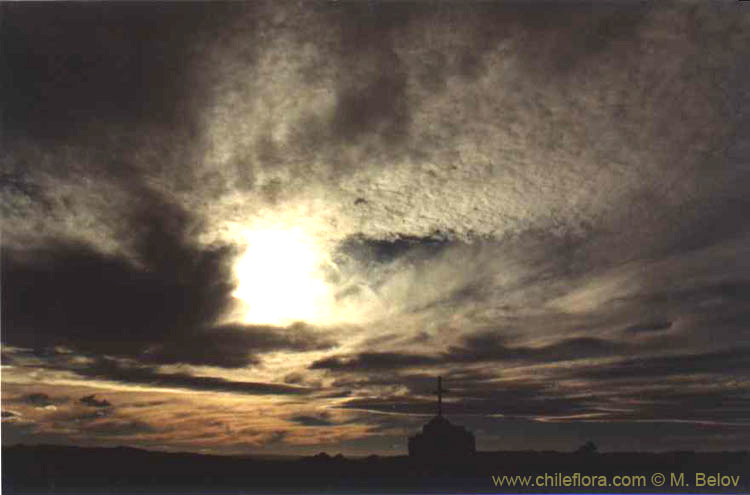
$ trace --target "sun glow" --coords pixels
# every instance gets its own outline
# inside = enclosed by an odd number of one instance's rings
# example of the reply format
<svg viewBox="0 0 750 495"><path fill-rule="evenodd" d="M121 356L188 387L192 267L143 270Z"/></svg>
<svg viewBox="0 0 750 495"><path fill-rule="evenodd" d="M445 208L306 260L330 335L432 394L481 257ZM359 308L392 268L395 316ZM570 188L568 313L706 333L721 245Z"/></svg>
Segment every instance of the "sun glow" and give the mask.
<svg viewBox="0 0 750 495"><path fill-rule="evenodd" d="M246 232L247 249L234 267L238 285L233 295L248 307L243 319L248 323L284 325L295 321L320 322L325 318L331 295L320 268L322 257L320 248L300 230L292 229L266 229Z"/></svg>

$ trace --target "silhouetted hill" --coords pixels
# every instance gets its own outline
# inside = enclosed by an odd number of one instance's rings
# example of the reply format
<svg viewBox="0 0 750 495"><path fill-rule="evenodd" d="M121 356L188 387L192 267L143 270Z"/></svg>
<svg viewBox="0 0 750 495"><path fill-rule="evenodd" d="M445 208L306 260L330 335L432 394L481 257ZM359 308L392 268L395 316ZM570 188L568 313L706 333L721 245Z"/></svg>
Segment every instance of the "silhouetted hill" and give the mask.
<svg viewBox="0 0 750 495"><path fill-rule="evenodd" d="M707 453L678 452L668 453L629 453L479 452L461 459L442 462L420 463L406 456L373 456L351 459L340 455L332 456L322 453L312 457L268 459L245 456L222 456L185 453L164 453L128 448L88 448L49 446L16 446L2 448L2 484L4 493L156 493L347 492L359 491L401 493L440 492L581 492L583 487L520 487L495 486L492 476L513 475L537 477L549 473L548 484L556 482L554 476L576 473L607 476L624 475L642 475L648 478L658 472L668 477L665 486L608 488L586 487L585 492L732 492L749 492L750 458L747 452ZM696 472L740 476L739 486L724 487L692 487ZM670 473L684 473L685 481L692 486L669 487Z"/></svg>

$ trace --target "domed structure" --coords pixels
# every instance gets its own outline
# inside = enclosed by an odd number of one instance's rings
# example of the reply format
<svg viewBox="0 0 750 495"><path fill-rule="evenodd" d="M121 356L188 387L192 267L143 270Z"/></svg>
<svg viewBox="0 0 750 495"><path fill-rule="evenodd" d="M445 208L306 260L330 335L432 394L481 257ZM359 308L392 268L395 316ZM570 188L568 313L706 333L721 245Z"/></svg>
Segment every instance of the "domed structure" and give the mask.
<svg viewBox="0 0 750 495"><path fill-rule="evenodd" d="M422 431L408 439L408 448L410 457L426 460L454 459L468 456L475 453L475 436L463 426L455 425L442 416L442 395L445 391L442 387L442 377L438 377L438 408L437 415L422 427Z"/></svg>

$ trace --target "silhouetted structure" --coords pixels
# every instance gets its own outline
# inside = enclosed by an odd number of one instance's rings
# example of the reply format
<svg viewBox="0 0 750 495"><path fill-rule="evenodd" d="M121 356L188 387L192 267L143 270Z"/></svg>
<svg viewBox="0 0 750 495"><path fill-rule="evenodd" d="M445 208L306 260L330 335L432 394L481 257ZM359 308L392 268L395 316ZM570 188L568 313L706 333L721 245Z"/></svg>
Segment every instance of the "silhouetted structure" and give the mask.
<svg viewBox="0 0 750 495"><path fill-rule="evenodd" d="M455 425L442 416L442 394L447 391L442 388L442 377L438 377L438 384L436 392L438 397L437 406L437 415L422 427L422 431L408 439L409 456L422 460L450 460L475 454L475 436L463 426Z"/></svg>

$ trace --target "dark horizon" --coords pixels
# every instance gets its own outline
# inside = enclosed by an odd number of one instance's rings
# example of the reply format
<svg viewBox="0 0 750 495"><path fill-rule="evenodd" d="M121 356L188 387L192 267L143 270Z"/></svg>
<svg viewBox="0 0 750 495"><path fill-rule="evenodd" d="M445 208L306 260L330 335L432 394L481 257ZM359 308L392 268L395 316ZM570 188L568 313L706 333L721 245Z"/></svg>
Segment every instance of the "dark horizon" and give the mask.
<svg viewBox="0 0 750 495"><path fill-rule="evenodd" d="M404 456L351 458L321 454L300 458L260 458L198 454L156 453L129 448L33 447L4 447L3 489L15 493L40 493L97 492L106 487L107 493L186 493L248 493L287 492L324 493L362 491L385 491L392 493L479 493L555 491L578 493L583 485L587 492L602 493L644 491L651 493L686 491L702 493L736 493L750 489L745 474L750 466L750 455L743 453L599 453L589 450L567 453L548 452L480 453L448 460L435 458L427 462ZM587 481L582 485L572 485L573 480L581 480L585 476ZM669 478L658 478L666 472Z"/></svg>

